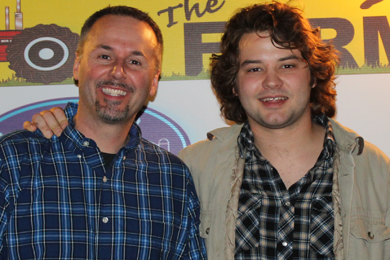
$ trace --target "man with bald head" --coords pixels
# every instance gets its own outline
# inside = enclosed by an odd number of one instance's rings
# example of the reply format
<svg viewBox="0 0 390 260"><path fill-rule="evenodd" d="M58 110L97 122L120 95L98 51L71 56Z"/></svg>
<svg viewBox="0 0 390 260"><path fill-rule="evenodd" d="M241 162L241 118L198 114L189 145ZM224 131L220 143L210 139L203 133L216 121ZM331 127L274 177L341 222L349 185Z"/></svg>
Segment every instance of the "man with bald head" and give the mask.
<svg viewBox="0 0 390 260"><path fill-rule="evenodd" d="M163 42L160 30L156 24L146 13L131 7L117 6L104 8L90 16L83 26L73 71L79 90L80 100L78 104L69 103L64 112L70 122L61 136L47 139L38 131L34 133L19 131L3 136L0 142L0 243L1 259L206 259L204 240L199 235L199 203L189 171L182 161L175 156L142 138L139 127L134 123L135 117L149 96L156 94L160 74Z"/></svg>

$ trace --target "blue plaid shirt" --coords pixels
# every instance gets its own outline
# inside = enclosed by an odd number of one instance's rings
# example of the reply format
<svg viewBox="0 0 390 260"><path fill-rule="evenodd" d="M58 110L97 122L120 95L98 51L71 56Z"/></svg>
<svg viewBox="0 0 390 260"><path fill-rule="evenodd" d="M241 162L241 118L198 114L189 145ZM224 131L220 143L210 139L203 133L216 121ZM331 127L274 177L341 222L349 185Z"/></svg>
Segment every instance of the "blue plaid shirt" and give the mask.
<svg viewBox="0 0 390 260"><path fill-rule="evenodd" d="M141 138L139 127L134 124L130 131L130 141L117 154L110 167L106 171L102 155L94 141L85 137L70 124L59 138L45 139L39 131L32 133L25 131L18 131L4 136L0 142L0 227L1 259L168 259L206 259L205 244L199 234L199 203L191 176L188 169L180 159L155 145ZM77 104L69 104L66 110L70 123L77 110Z"/></svg>

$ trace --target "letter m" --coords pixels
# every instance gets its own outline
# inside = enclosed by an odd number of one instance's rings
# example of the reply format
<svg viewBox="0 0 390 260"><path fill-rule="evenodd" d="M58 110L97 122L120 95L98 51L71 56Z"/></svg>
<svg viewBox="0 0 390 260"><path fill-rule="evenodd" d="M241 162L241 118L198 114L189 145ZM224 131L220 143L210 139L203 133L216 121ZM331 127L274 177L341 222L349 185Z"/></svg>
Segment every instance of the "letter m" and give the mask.
<svg viewBox="0 0 390 260"><path fill-rule="evenodd" d="M367 65L376 66L380 66L379 55L379 36L381 36L382 41L386 55L390 62L390 27L386 16L380 16L376 17L363 17L364 29L364 42L365 58Z"/></svg>

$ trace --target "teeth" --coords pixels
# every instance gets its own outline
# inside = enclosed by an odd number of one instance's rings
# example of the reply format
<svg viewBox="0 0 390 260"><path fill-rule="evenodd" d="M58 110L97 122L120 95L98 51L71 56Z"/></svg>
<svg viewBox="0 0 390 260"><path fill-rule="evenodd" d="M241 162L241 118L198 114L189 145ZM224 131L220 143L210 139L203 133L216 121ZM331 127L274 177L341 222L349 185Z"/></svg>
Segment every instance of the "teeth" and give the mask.
<svg viewBox="0 0 390 260"><path fill-rule="evenodd" d="M122 90L109 88L104 88L102 89L103 93L104 93L108 95L116 97L117 96L125 96L126 94L126 92Z"/></svg>
<svg viewBox="0 0 390 260"><path fill-rule="evenodd" d="M266 101L264 102L273 101L285 100L288 98L286 97L277 97L273 98L266 98L260 100L262 101Z"/></svg>

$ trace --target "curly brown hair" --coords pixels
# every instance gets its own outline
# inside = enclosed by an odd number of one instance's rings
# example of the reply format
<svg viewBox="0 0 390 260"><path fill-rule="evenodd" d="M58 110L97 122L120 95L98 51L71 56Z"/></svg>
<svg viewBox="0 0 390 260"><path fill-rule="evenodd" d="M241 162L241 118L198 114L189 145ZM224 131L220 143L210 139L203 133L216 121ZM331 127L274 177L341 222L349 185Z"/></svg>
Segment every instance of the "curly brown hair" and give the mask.
<svg viewBox="0 0 390 260"><path fill-rule="evenodd" d="M312 116L323 114L329 117L334 117L336 110L335 103L336 97L335 82L335 70L339 63L338 52L330 42L323 42L320 38L319 28L313 29L307 19L303 17L302 11L297 8L277 2L273 2L269 4L254 5L241 9L227 22L221 42L221 55L213 54L211 58L211 79L212 85L221 104L221 111L224 117L237 123L243 123L248 119L245 111L233 89L237 87L236 78L240 67L239 60L239 44L243 35L250 33L268 32L274 45L279 48L296 49L300 51L304 60L308 63L311 75L311 80L310 85L316 82L316 87L312 89L310 99Z"/></svg>

